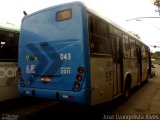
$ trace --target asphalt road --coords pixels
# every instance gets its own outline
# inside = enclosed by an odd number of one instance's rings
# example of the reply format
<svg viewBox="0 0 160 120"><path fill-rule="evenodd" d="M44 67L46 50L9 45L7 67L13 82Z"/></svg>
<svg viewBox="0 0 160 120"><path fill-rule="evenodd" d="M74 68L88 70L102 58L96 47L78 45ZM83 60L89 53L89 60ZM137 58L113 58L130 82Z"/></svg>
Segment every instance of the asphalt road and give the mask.
<svg viewBox="0 0 160 120"><path fill-rule="evenodd" d="M159 65L155 65L156 69L155 67L156 72L154 77L149 79L148 83L139 88L139 90L138 90L130 97L128 101L124 103L120 106L115 109L114 112L114 113L129 114L160 114L160 67Z"/></svg>
<svg viewBox="0 0 160 120"><path fill-rule="evenodd" d="M156 74L157 75L152 78L150 78L147 84L143 84L140 88L134 90L131 96L128 100L129 101L124 101L124 99L120 98L117 99L112 102L92 107L69 103L63 103L55 101L51 101L42 99L32 98L25 98L21 97L21 98L3 102L0 103L0 119L5 120L63 120L84 120L82 119L89 120L101 120L105 119L109 120L122 119L133 119L128 117L136 117L136 119L150 119L159 120L160 118L159 113L160 115L160 66L156 65ZM132 115L137 115L135 116Z"/></svg>

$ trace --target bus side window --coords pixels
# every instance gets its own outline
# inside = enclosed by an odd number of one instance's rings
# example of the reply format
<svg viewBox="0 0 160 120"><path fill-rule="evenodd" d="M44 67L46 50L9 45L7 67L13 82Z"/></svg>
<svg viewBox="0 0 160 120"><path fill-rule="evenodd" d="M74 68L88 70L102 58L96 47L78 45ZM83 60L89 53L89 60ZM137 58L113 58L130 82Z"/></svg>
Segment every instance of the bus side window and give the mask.
<svg viewBox="0 0 160 120"><path fill-rule="evenodd" d="M123 35L123 45L124 57L126 58L130 58L130 42L127 35Z"/></svg>
<svg viewBox="0 0 160 120"><path fill-rule="evenodd" d="M121 63L122 61L122 56L121 43L121 38L119 36L115 35L112 34L111 36L112 40L113 52L113 62Z"/></svg>
<svg viewBox="0 0 160 120"><path fill-rule="evenodd" d="M130 39L130 43L131 51L131 58L136 58L136 43L134 39Z"/></svg>
<svg viewBox="0 0 160 120"><path fill-rule="evenodd" d="M91 54L104 55L109 55L111 56L112 52L111 54L112 49L111 44L111 40L109 40L109 32L108 25L104 23L104 21L97 17L92 17L94 16L89 15L89 28L90 32L89 30L90 40L90 48Z"/></svg>
<svg viewBox="0 0 160 120"><path fill-rule="evenodd" d="M98 53L98 49L96 45L97 45L96 40L95 41L93 35L90 35L90 43L91 53Z"/></svg>
<svg viewBox="0 0 160 120"><path fill-rule="evenodd" d="M105 39L102 39L98 37L95 35L91 35L91 42L90 40L91 44L90 42L91 46L91 53L104 54L106 54L106 49L107 51L106 46L106 44Z"/></svg>
<svg viewBox="0 0 160 120"><path fill-rule="evenodd" d="M90 17L89 20L89 27L90 33L96 33L97 25L95 19L92 17Z"/></svg>
<svg viewBox="0 0 160 120"><path fill-rule="evenodd" d="M0 59L5 61L6 60L10 60L8 61L13 60L17 60L18 58L18 33L14 33L6 32L5 33L2 31L0 31L0 41L1 45L0 52Z"/></svg>
<svg viewBox="0 0 160 120"><path fill-rule="evenodd" d="M6 40L6 36L2 34L0 34L0 40L1 48L0 49L2 49L2 48L5 44Z"/></svg>

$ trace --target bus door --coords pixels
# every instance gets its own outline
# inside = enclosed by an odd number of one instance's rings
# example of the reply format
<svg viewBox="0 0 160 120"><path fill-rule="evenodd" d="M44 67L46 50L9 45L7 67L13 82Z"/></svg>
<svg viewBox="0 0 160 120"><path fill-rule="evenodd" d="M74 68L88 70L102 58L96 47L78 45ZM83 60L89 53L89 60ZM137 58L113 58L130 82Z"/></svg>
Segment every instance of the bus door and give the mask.
<svg viewBox="0 0 160 120"><path fill-rule="evenodd" d="M117 97L116 96L121 94L122 92L123 83L122 72L123 74L122 67L123 62L122 55L122 47L121 40L119 36L112 35L112 39L113 53L113 97Z"/></svg>
<svg viewBox="0 0 160 120"><path fill-rule="evenodd" d="M138 86L141 82L142 78L142 52L141 47L137 45L136 49L137 53L137 63L138 69L137 80Z"/></svg>

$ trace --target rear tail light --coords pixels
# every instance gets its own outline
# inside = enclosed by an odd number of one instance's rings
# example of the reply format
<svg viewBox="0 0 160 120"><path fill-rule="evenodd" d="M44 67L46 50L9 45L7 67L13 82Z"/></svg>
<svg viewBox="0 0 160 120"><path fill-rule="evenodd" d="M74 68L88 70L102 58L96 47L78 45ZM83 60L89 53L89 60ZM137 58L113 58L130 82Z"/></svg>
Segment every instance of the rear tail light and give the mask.
<svg viewBox="0 0 160 120"><path fill-rule="evenodd" d="M32 85L31 84L31 83L30 79L27 79L28 86Z"/></svg>
<svg viewBox="0 0 160 120"><path fill-rule="evenodd" d="M20 81L21 84L24 84L24 80L22 78Z"/></svg>
<svg viewBox="0 0 160 120"><path fill-rule="evenodd" d="M80 66L79 68L78 66L78 71L81 75L84 71L84 68Z"/></svg>
<svg viewBox="0 0 160 120"><path fill-rule="evenodd" d="M77 80L80 81L82 80L82 77L79 73L76 77Z"/></svg>
<svg viewBox="0 0 160 120"><path fill-rule="evenodd" d="M22 78L22 72L20 66L18 69L18 75L21 80Z"/></svg>
<svg viewBox="0 0 160 120"><path fill-rule="evenodd" d="M76 81L74 83L74 87L72 88L73 90L78 89L79 89L82 83L83 78L84 74L83 76L84 70L85 69L81 66L79 66L77 70L78 72L78 73L76 77Z"/></svg>
<svg viewBox="0 0 160 120"><path fill-rule="evenodd" d="M25 86L24 81L23 79L20 79L20 83L21 87L24 87Z"/></svg>
<svg viewBox="0 0 160 120"><path fill-rule="evenodd" d="M19 74L19 78L22 79L22 74Z"/></svg>
<svg viewBox="0 0 160 120"><path fill-rule="evenodd" d="M77 90L78 89L80 88L80 84L78 82L74 82L74 86Z"/></svg>
<svg viewBox="0 0 160 120"><path fill-rule="evenodd" d="M78 80L74 82L74 87L75 89L79 89L81 85L81 82L83 78L83 75L82 75L84 72L84 68L81 66L79 66L77 70L78 71L78 75L77 73L76 80Z"/></svg>
<svg viewBox="0 0 160 120"><path fill-rule="evenodd" d="M25 86L24 81L22 77L22 72L20 66L18 69L18 74L20 81L21 88L22 87L24 87Z"/></svg>

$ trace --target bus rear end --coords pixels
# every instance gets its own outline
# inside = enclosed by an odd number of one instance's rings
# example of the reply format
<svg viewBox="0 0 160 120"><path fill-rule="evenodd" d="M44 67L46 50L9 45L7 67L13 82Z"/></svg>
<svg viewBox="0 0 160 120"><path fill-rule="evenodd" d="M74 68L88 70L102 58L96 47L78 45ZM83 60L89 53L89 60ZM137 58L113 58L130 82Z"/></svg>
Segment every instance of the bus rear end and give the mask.
<svg viewBox="0 0 160 120"><path fill-rule="evenodd" d="M30 15L25 16L22 22L20 35L19 50L19 67L18 71L19 75L19 85L18 83L19 93L22 95L39 97L63 101L67 101L88 104L90 98L89 91L90 91L88 79L86 72L88 71L86 65L89 65L85 60L88 53L84 52L85 45L84 42L88 41L85 32L87 24L84 19L86 19L85 12L85 7L80 3L75 2L75 3L66 4L48 8L34 13Z"/></svg>

